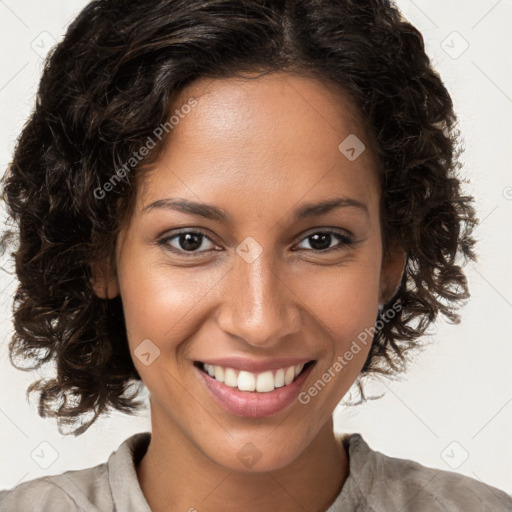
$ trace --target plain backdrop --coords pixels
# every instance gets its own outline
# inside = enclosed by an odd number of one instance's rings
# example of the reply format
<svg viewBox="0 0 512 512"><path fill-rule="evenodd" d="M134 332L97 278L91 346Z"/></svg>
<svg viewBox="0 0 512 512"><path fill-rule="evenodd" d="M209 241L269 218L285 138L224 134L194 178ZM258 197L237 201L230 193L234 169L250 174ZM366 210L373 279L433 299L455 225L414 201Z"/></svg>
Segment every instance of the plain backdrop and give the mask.
<svg viewBox="0 0 512 512"><path fill-rule="evenodd" d="M475 197L481 223L477 229L479 262L467 268L472 298L462 311L462 322L457 326L441 321L431 330L430 346L419 355L402 381L377 381L369 388L374 394L385 393L381 398L356 407L339 406L334 414L336 431L361 432L371 447L392 456L413 459L427 466L460 472L512 493L512 338L510 325L512 317L511 235L512 231L512 69L510 65L512 0L496 0L402 0L396 3L407 18L423 33L428 53L452 95L466 149L463 157L465 177L469 180L466 190ZM24 390L38 375L16 370L9 363L7 346L11 333L11 301L15 283L7 262L0 272L0 442L1 449L0 490L34 478L92 466L104 462L123 440L137 432L151 430L148 411L137 417L116 413L99 421L80 437L60 435L54 420L44 420L38 416L35 401L27 402ZM51 46L61 39L69 22L88 3L82 0L0 0L0 170L5 170L11 158L16 139L31 110L44 57Z"/></svg>

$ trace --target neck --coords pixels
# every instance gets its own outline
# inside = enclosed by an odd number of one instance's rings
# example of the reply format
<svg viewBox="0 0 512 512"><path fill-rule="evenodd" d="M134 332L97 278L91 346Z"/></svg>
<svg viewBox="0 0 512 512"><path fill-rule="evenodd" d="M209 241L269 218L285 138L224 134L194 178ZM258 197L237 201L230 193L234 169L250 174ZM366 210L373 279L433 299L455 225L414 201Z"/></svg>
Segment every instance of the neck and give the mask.
<svg viewBox="0 0 512 512"><path fill-rule="evenodd" d="M162 423L153 423L151 440L146 453L136 468L140 485L152 512L216 512L220 510L231 512L242 510L249 512L258 512L262 510L278 510L282 512L325 512L340 493L349 472L349 462L344 447L334 435L331 419L322 428L313 440L296 459L289 464L275 471L253 472L239 472L219 465L198 450L180 430L154 428Z"/></svg>

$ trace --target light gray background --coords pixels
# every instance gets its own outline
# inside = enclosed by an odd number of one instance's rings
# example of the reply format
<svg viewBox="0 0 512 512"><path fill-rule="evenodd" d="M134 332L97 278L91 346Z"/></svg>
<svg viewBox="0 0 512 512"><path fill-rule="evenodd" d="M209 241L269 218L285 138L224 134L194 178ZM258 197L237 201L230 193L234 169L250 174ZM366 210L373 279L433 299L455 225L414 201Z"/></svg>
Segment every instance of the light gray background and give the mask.
<svg viewBox="0 0 512 512"><path fill-rule="evenodd" d="M432 332L432 344L418 358L403 381L375 383L370 390L385 393L383 398L358 407L339 407L335 412L335 426L338 431L362 433L371 447L393 456L414 459L426 465L461 472L512 493L512 387L511 382L512 354L512 278L510 268L511 255L512 209L511 137L512 131L512 69L510 65L512 0L482 0L471 2L460 0L400 0L397 4L424 35L428 52L452 94L466 146L464 161L469 193L475 195L481 224L475 232L479 240L480 262L467 268L472 298L462 312L462 323L454 327L441 321ZM15 286L13 276L0 269L0 384L2 388L0 407L0 443L1 449L0 490L37 477L100 464L128 435L150 429L148 412L137 418L116 414L102 420L79 438L60 435L53 420L43 420L38 416L35 405L25 402L25 390L37 375L18 371L11 367L7 355L7 345L11 330L10 302ZM32 107L43 57L54 42L60 40L70 20L87 2L76 0L0 0L1 75L0 80L0 167L3 173L11 157L15 141Z"/></svg>

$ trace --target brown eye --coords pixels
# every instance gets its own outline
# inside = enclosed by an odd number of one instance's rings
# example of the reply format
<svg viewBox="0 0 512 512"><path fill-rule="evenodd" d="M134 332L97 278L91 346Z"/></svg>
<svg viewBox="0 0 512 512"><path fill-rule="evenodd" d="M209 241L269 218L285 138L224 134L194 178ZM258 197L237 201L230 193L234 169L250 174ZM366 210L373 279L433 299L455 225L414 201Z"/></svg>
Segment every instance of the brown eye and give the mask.
<svg viewBox="0 0 512 512"><path fill-rule="evenodd" d="M205 234L199 231L187 231L185 232L180 232L170 236L167 236L159 240L158 244L174 252L188 255L187 253L191 253L190 255L206 252L210 249L207 248L199 251L198 249L204 246L204 241L207 240L211 242L211 239Z"/></svg>
<svg viewBox="0 0 512 512"><path fill-rule="evenodd" d="M305 250L312 250L316 252L329 252L332 250L339 250L345 248L353 243L352 239L346 235L336 231L330 230L325 230L321 231L318 231L307 236L302 240L308 241L311 248Z"/></svg>

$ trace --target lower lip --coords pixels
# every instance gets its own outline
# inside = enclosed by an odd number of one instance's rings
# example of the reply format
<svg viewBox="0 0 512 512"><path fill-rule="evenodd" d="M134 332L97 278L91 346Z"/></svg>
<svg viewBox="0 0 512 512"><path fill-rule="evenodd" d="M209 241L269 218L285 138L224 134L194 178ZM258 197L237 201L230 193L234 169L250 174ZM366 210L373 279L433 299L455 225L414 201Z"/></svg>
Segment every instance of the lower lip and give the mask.
<svg viewBox="0 0 512 512"><path fill-rule="evenodd" d="M310 364L291 384L275 389L270 392L253 392L241 391L236 388L230 387L212 377L197 367L194 367L201 377L204 383L214 399L222 408L231 413L239 416L251 418L261 418L271 416L280 412L292 404L297 398L304 382L310 374L314 364Z"/></svg>

